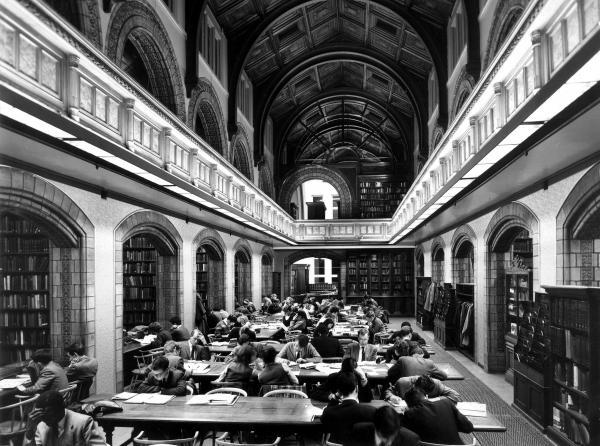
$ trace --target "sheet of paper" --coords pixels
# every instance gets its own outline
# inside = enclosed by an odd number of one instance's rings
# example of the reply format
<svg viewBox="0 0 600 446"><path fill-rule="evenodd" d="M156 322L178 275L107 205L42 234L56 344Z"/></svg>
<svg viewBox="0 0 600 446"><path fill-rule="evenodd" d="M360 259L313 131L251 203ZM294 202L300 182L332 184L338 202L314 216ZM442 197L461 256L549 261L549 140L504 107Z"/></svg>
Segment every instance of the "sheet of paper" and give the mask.
<svg viewBox="0 0 600 446"><path fill-rule="evenodd" d="M164 404L174 398L174 395L164 395L157 393L141 393L125 401L125 403L138 404Z"/></svg>
<svg viewBox="0 0 600 446"><path fill-rule="evenodd" d="M4 379L0 381L0 389L12 389L29 382L30 378L28 377L26 378L25 378Z"/></svg>
<svg viewBox="0 0 600 446"><path fill-rule="evenodd" d="M122 392L118 394L117 394L112 397L112 400L127 400L136 396L137 395L139 395L137 393L129 392Z"/></svg>
<svg viewBox="0 0 600 446"><path fill-rule="evenodd" d="M464 415L467 416L483 417L487 416L487 408L486 404L482 403L474 402L458 402L457 405L458 410Z"/></svg>
<svg viewBox="0 0 600 446"><path fill-rule="evenodd" d="M191 405L203 405L207 404L212 405L230 405L234 404L238 397L238 395L229 394L221 393L223 394L215 393L216 394L204 395L195 395L186 402L186 404Z"/></svg>

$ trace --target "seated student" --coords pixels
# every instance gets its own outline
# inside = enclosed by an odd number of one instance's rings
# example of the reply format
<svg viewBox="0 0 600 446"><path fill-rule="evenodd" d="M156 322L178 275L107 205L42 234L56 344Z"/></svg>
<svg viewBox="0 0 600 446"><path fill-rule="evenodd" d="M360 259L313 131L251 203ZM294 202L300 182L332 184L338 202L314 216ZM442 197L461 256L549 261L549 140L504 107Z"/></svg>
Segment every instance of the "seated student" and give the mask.
<svg viewBox="0 0 600 446"><path fill-rule="evenodd" d="M156 339L148 345L147 350L156 348L163 347L166 342L173 339L169 330L165 329L157 322L153 322L149 324L148 329L149 334L156 335Z"/></svg>
<svg viewBox="0 0 600 446"><path fill-rule="evenodd" d="M321 362L322 358L313 345L309 343L308 335L300 334L295 341L287 343L282 350L278 353L277 357L283 359L300 363L313 362Z"/></svg>
<svg viewBox="0 0 600 446"><path fill-rule="evenodd" d="M171 331L171 336L173 341L178 342L183 341L189 339L190 334L187 328L182 325L181 320L179 316L175 316L170 319L170 323L172 324Z"/></svg>
<svg viewBox="0 0 600 446"><path fill-rule="evenodd" d="M216 327L216 326L223 318L222 314L220 313L220 309L216 307L213 307L211 311L207 313L207 325L208 329L212 329Z"/></svg>
<svg viewBox="0 0 600 446"><path fill-rule="evenodd" d="M254 304L249 300L248 299L244 299L243 302L244 305L249 312L252 313L256 312L256 308Z"/></svg>
<svg viewBox="0 0 600 446"><path fill-rule="evenodd" d="M384 392L384 399L391 402L397 406L411 387L418 387L422 390L428 398L434 398L445 397L456 403L460 400L460 396L458 392L451 388L445 385L440 381L427 375L400 377Z"/></svg>
<svg viewBox="0 0 600 446"><path fill-rule="evenodd" d="M251 380L253 376L253 370L250 365L256 359L256 352L250 345L246 344L237 350L234 360L227 365L218 378L217 381L227 382L244 389L248 389Z"/></svg>
<svg viewBox="0 0 600 446"><path fill-rule="evenodd" d="M169 359L164 356L160 356L155 359L151 366L151 370L145 380L136 387L134 391L140 393L156 393L160 392L161 394L170 395L182 396L186 395L186 383L183 371L169 368Z"/></svg>
<svg viewBox="0 0 600 446"><path fill-rule="evenodd" d="M255 370L258 380L261 385L298 385L299 383L298 378L292 372L288 365L276 362L277 352L272 346L266 346L262 352L262 359L264 363L264 367L261 371Z"/></svg>
<svg viewBox="0 0 600 446"><path fill-rule="evenodd" d="M401 325L401 330L405 328L409 329L411 334L411 336L410 340L414 342L416 342L420 345L424 345L427 343L425 339L419 334L413 331L411 324L407 321L403 321Z"/></svg>
<svg viewBox="0 0 600 446"><path fill-rule="evenodd" d="M261 309L261 313L266 314L268 314L268 308L272 305L272 301L269 297L265 296L264 295Z"/></svg>
<svg viewBox="0 0 600 446"><path fill-rule="evenodd" d="M326 431L331 433L330 441L345 444L349 439L351 430L354 425L361 422L373 422L376 408L370 405L358 402L358 391L356 378L354 374L345 372L338 375L336 382L336 394L338 398L331 400L327 407L323 411L321 421Z"/></svg>
<svg viewBox="0 0 600 446"><path fill-rule="evenodd" d="M369 334L369 342L373 342L375 334L384 331L385 329L383 322L377 317L376 317L374 311L370 311L365 314L368 326Z"/></svg>
<svg viewBox="0 0 600 446"><path fill-rule="evenodd" d="M164 346L164 355L169 361L169 368L184 370L183 365L184 361L180 355L181 349L178 343L172 340L166 342Z"/></svg>
<svg viewBox="0 0 600 446"><path fill-rule="evenodd" d="M37 379L32 386L28 387L21 385L16 388L19 392L26 395L30 395L50 390L58 391L69 387L68 380L65 370L58 364L52 360L52 356L49 349L39 349L34 352L32 356L32 361L39 372Z"/></svg>
<svg viewBox="0 0 600 446"><path fill-rule="evenodd" d="M439 369L431 359L427 359L423 357L424 352L421 348L417 347L410 350L410 356L401 356L398 360L388 371L388 377L394 375L398 377L398 378L425 374L438 379L443 380L447 380L447 374L443 370ZM402 343L406 343L406 341L402 341Z"/></svg>
<svg viewBox="0 0 600 446"><path fill-rule="evenodd" d="M243 334L247 334L251 341L256 341L256 333L250 328L251 324L247 316L243 315L239 315L237 319L236 324L237 326L233 327L229 333L228 339L232 339L239 338Z"/></svg>
<svg viewBox="0 0 600 446"><path fill-rule="evenodd" d="M180 350L180 355L183 360L208 360L211 358L211 354L206 339L200 330L194 329L189 339L178 343Z"/></svg>
<svg viewBox="0 0 600 446"><path fill-rule="evenodd" d="M333 321L330 319L326 319L325 321L317 326L311 343L323 358L332 357L343 357L343 349L338 339L334 337L330 336L330 327L333 327Z"/></svg>
<svg viewBox="0 0 600 446"><path fill-rule="evenodd" d="M282 307L278 299L277 298L273 298L271 299L271 303L267 308L267 312L270 316L271 315L277 314L282 312Z"/></svg>
<svg viewBox="0 0 600 446"><path fill-rule="evenodd" d="M324 383L317 387L310 395L311 399L327 402L338 398L336 394L337 377L342 373L354 373L358 385L358 401L362 403L365 402L369 402L373 400L373 394L370 385L364 372L359 368L358 368L355 360L351 358L345 358L342 362L340 372L336 372L329 375Z"/></svg>
<svg viewBox="0 0 600 446"><path fill-rule="evenodd" d="M356 362L371 361L376 361L377 357L378 347L372 344L368 344L369 336L367 329L360 329L358 333L358 342L354 342L349 345L346 353L343 358L349 357L353 358Z"/></svg>
<svg viewBox="0 0 600 446"><path fill-rule="evenodd" d="M65 408L64 398L58 391L50 390L42 393L35 403L35 407L29 414L25 431L26 444L31 444L43 446L73 446L106 445L105 439L102 431L92 417L74 412Z"/></svg>
<svg viewBox="0 0 600 446"><path fill-rule="evenodd" d="M292 322L288 328L288 331L292 331L296 330L305 333L307 332L308 322L308 316L304 310L298 310L295 318Z"/></svg>
<svg viewBox="0 0 600 446"><path fill-rule="evenodd" d="M353 426L349 440L343 446L416 446L421 445L419 435L402 426L402 417L391 407L387 405L378 408L375 412L374 423L362 422Z"/></svg>
<svg viewBox="0 0 600 446"><path fill-rule="evenodd" d="M399 330L392 334L391 339L393 341L393 345L387 349L386 354L386 362L391 363L395 363L400 357L404 356L408 356L410 353L410 346L408 342L404 341L403 337Z"/></svg>
<svg viewBox="0 0 600 446"><path fill-rule="evenodd" d="M296 313L293 306L288 304L285 304L282 310L283 312L282 322L285 327L289 327L296 315Z"/></svg>
<svg viewBox="0 0 600 446"><path fill-rule="evenodd" d="M450 400L446 398L442 398L436 401L429 401L420 387L414 387L405 394L405 400L409 408L404 414L404 425L419 435L422 441L452 445L463 444L459 436L459 432L470 433L473 431L473 424L462 414L458 410L455 404Z"/></svg>
<svg viewBox="0 0 600 446"><path fill-rule="evenodd" d="M219 338L223 337L228 336L231 330L237 322L237 318L233 315L229 315L222 320L216 325L215 330L215 336Z"/></svg>
<svg viewBox="0 0 600 446"><path fill-rule="evenodd" d="M89 389L98 370L98 362L95 358L91 358L85 355L85 351L83 345L78 343L73 343L66 348L66 352L69 358L70 362L68 366L65 369L66 374L69 381L80 380L85 383L82 388L81 399L89 397Z"/></svg>

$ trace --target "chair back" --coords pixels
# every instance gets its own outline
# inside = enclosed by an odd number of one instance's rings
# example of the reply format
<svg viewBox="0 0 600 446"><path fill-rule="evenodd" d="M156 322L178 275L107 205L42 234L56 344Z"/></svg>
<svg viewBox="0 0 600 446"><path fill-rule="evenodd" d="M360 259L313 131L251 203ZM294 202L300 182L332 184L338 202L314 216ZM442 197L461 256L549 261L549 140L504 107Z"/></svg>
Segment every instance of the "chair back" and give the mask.
<svg viewBox="0 0 600 446"><path fill-rule="evenodd" d="M33 410L35 403L39 396L37 394L29 398L8 406L0 407L0 441L3 445L8 440L12 445L12 440L24 434L26 430L27 421L29 413Z"/></svg>
<svg viewBox="0 0 600 446"><path fill-rule="evenodd" d="M279 341L275 340L265 340L260 342L260 344L267 346L268 345L281 345L281 343Z"/></svg>
<svg viewBox="0 0 600 446"><path fill-rule="evenodd" d="M420 445L423 446L457 446L459 445L443 444L437 443L433 443L421 441ZM478 446L479 444L476 438L473 438L472 444L471 442L470 445L472 446Z"/></svg>
<svg viewBox="0 0 600 446"><path fill-rule="evenodd" d="M216 446L276 446L281 442L281 437L277 437L272 443L259 443L261 444L253 443L246 443L234 442L235 440L231 438L230 432L226 432L218 438L216 438L215 442Z"/></svg>
<svg viewBox="0 0 600 446"><path fill-rule="evenodd" d="M144 431L141 431L133 440L134 446L139 445L145 445L164 446L168 445L187 446L195 446L202 443L197 442L199 437L199 432L195 432L195 436L188 438L177 439L159 440L150 440L142 438L146 436Z"/></svg>
<svg viewBox="0 0 600 446"><path fill-rule="evenodd" d="M70 381L70 384L76 384L76 387L71 403L75 403L80 401L90 396L89 395L90 389L93 383L93 378L84 378L76 380Z"/></svg>
<svg viewBox="0 0 600 446"><path fill-rule="evenodd" d="M236 388L245 390L244 388L245 384L240 382L236 382L216 381L212 381L209 383L218 389L216 390L223 388Z"/></svg>
<svg viewBox="0 0 600 446"><path fill-rule="evenodd" d="M134 356L137 363L138 370L145 369L150 366L156 357L163 355L164 350L161 346L160 351L151 351L145 352L140 355Z"/></svg>
<svg viewBox="0 0 600 446"><path fill-rule="evenodd" d="M194 384L187 382L186 385L186 395L193 395L197 393L197 391Z"/></svg>
<svg viewBox="0 0 600 446"><path fill-rule="evenodd" d="M306 393L299 390L289 389L278 389L270 391L263 395L263 397L267 397L290 398L299 398L308 399L308 395Z"/></svg>
<svg viewBox="0 0 600 446"><path fill-rule="evenodd" d="M211 357L211 361L214 362L227 362L228 358L228 355L223 355L216 353Z"/></svg>
<svg viewBox="0 0 600 446"><path fill-rule="evenodd" d="M231 394L246 397L248 396L246 391L240 388L232 387L220 387L222 388L213 389L205 393L208 395L209 394L219 394L217 393L224 394Z"/></svg>
<svg viewBox="0 0 600 446"><path fill-rule="evenodd" d="M340 345L341 345L344 352L344 354L348 354L350 345L355 342L351 339L345 338L341 338L343 339L339 339Z"/></svg>
<svg viewBox="0 0 600 446"><path fill-rule="evenodd" d="M65 407L68 407L73 401L74 403L74 399L76 396L76 390L78 386L78 383L72 382L69 386L65 388L58 391L62 396L65 404Z"/></svg>
<svg viewBox="0 0 600 446"><path fill-rule="evenodd" d="M262 385L258 394L260 396L264 396L268 393L275 390L296 390L308 395L306 384L298 385L283 385L265 384Z"/></svg>
<svg viewBox="0 0 600 446"><path fill-rule="evenodd" d="M384 344L388 343L392 335L392 333L384 332L383 331L374 334L374 341L375 343Z"/></svg>

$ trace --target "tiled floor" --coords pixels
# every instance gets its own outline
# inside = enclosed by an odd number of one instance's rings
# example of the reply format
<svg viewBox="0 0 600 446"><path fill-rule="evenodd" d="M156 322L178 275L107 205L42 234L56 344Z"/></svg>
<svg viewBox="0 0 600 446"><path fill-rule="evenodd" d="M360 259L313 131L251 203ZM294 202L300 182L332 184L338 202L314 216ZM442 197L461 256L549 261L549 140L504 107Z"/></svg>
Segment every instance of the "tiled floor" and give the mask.
<svg viewBox="0 0 600 446"><path fill-rule="evenodd" d="M552 442L519 414L511 405L513 401L513 387L505 381L503 374L488 374L483 369L459 352L451 351L445 351L433 341L433 332L420 332L436 350L436 354L431 358L439 362L451 362L465 377L465 381L454 381L447 383L461 393L465 400L475 400L487 403L489 411L497 416L507 427L507 433L476 433L475 436L481 445L506 446L553 446ZM130 429L116 428L114 434L113 445L119 445L128 439L131 433ZM415 329L414 319L398 318L392 318L389 325L393 329L399 329L402 321L406 320L410 321ZM282 445L297 444L293 438L283 440ZM462 437L467 444L473 437L468 434ZM320 443L313 441L306 441L306 446L317 445ZM205 444L212 444L208 440Z"/></svg>

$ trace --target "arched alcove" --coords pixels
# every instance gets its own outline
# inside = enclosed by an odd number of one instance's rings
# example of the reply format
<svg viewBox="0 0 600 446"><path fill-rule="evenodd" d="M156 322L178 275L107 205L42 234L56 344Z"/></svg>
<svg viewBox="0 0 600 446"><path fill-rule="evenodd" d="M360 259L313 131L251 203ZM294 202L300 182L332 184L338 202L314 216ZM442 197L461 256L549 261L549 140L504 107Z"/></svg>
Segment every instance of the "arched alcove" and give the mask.
<svg viewBox="0 0 600 446"><path fill-rule="evenodd" d="M192 244L196 267L196 274L194 275L196 296L200 296L207 311L212 308L225 309L225 245L221 237L215 230L209 229L203 229L195 238Z"/></svg>
<svg viewBox="0 0 600 446"><path fill-rule="evenodd" d="M219 100L213 87L207 79L202 78L198 80L197 85L192 89L188 109L188 126L191 128L213 148L219 153L226 157L227 138L224 118Z"/></svg>
<svg viewBox="0 0 600 446"><path fill-rule="evenodd" d="M238 124L238 131L231 140L231 162L235 168L243 174L247 178L253 182L253 166L252 157L250 153L250 142L241 124Z"/></svg>
<svg viewBox="0 0 600 446"><path fill-rule="evenodd" d="M432 274L431 281L441 285L444 283L445 275L445 268L444 264L445 258L444 248L445 246L443 240L440 238L438 238L433 241L431 254L432 258Z"/></svg>
<svg viewBox="0 0 600 446"><path fill-rule="evenodd" d="M234 297L235 309L238 305L244 299L253 300L252 289L252 251L248 243L243 240L238 240L233 249L234 255Z"/></svg>

